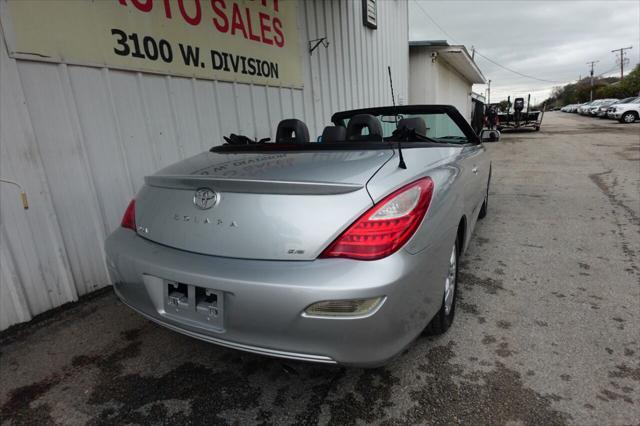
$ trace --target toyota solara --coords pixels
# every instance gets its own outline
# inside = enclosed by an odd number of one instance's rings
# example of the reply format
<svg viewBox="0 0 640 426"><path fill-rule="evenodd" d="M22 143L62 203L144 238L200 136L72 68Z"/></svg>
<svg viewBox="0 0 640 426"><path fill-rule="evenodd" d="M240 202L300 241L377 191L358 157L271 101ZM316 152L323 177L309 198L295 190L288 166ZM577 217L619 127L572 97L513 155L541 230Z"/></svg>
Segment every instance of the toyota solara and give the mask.
<svg viewBox="0 0 640 426"><path fill-rule="evenodd" d="M459 257L465 251L478 218L486 216L491 165L480 139L456 109L450 106L415 105L363 109L335 113L320 137L311 139L305 123L295 119L282 120L277 127L275 141L257 140L234 134L224 138L227 142L147 176L143 186L127 208L120 227L106 241L107 263L117 296L138 313L174 331L227 347L281 358L359 366L379 366L398 354L421 333L441 334L451 326L455 314Z"/></svg>

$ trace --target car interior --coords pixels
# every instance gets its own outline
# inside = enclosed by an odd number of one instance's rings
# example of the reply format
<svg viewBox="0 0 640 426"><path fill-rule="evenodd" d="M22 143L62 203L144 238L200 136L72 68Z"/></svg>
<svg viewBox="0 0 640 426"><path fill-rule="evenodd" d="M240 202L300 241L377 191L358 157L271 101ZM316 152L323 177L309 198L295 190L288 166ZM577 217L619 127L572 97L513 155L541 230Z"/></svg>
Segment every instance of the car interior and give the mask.
<svg viewBox="0 0 640 426"><path fill-rule="evenodd" d="M326 126L319 137L312 139L307 125L301 120L292 118L280 121L277 127L275 139L265 138L258 140L247 136L232 134L224 138L227 143L223 145L230 149L234 146L261 146L265 149L291 147L310 148L315 147L319 149L328 145L337 145L341 147L354 146L354 148L365 142L372 147L378 146L385 147L384 142L409 142L408 147L422 145L416 143L423 142L434 144L462 144L475 141L470 137L475 135L472 129L462 130L460 122L463 117L452 117L443 107L433 106L409 107L400 111L383 107L379 108L349 111L337 113L332 117L333 125ZM214 147L211 151L219 151L221 148Z"/></svg>

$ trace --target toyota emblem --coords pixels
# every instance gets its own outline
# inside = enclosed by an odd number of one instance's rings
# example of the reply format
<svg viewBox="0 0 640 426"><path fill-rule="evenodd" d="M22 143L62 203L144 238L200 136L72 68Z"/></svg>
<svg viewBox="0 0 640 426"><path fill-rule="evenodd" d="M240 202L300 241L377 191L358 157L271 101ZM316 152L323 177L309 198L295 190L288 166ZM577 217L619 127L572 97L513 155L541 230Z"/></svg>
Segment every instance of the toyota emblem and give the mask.
<svg viewBox="0 0 640 426"><path fill-rule="evenodd" d="M196 190L193 198L193 202L196 207L202 210L206 210L212 208L217 202L219 198L216 192L208 188L200 188Z"/></svg>

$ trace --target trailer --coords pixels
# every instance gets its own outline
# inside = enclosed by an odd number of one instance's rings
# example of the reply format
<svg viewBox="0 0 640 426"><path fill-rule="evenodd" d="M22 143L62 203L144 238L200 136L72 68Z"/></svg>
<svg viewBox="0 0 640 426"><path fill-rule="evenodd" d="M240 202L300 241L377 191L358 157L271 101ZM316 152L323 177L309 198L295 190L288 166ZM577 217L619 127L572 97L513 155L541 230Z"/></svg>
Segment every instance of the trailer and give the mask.
<svg viewBox="0 0 640 426"><path fill-rule="evenodd" d="M531 128L538 132L540 129L544 113L544 106L542 110L530 110L530 95L529 93L525 110L525 103L524 98L515 98L512 106L510 97L509 95L507 102L508 102L507 111L498 113L498 123L497 128L499 131L524 128Z"/></svg>

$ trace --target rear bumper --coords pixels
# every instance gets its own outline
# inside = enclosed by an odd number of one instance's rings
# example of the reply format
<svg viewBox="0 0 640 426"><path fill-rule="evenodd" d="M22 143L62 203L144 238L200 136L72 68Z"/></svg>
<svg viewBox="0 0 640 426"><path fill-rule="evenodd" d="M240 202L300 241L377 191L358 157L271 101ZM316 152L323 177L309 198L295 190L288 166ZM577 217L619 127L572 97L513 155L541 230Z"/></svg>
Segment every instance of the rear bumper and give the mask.
<svg viewBox="0 0 640 426"><path fill-rule="evenodd" d="M154 316L151 316L131 305L123 298L118 289L119 285L114 285L114 289L116 294L124 304L139 314L156 323L169 329L191 337L226 347L230 348L263 355L296 360L333 364L337 362L326 356L280 351L267 348L241 344L236 343L214 337L210 334L198 332L193 332L181 326L176 326L165 320L161 320Z"/></svg>
<svg viewBox="0 0 640 426"><path fill-rule="evenodd" d="M363 366L381 365L402 351L422 330L440 307L447 255L446 243L412 255L403 250L382 260L371 262L354 261L346 259L323 259L312 261L265 261L234 259L200 255L170 248L149 241L126 229L118 229L106 241L107 263L116 293L123 302L150 320L183 334L227 347L271 356L308 361ZM183 317L166 311L164 295L166 280L178 282L222 292L224 300L222 326L212 327L203 316L201 321ZM324 300L381 297L387 298L378 310L370 316L349 319L306 317L301 314L309 304Z"/></svg>

